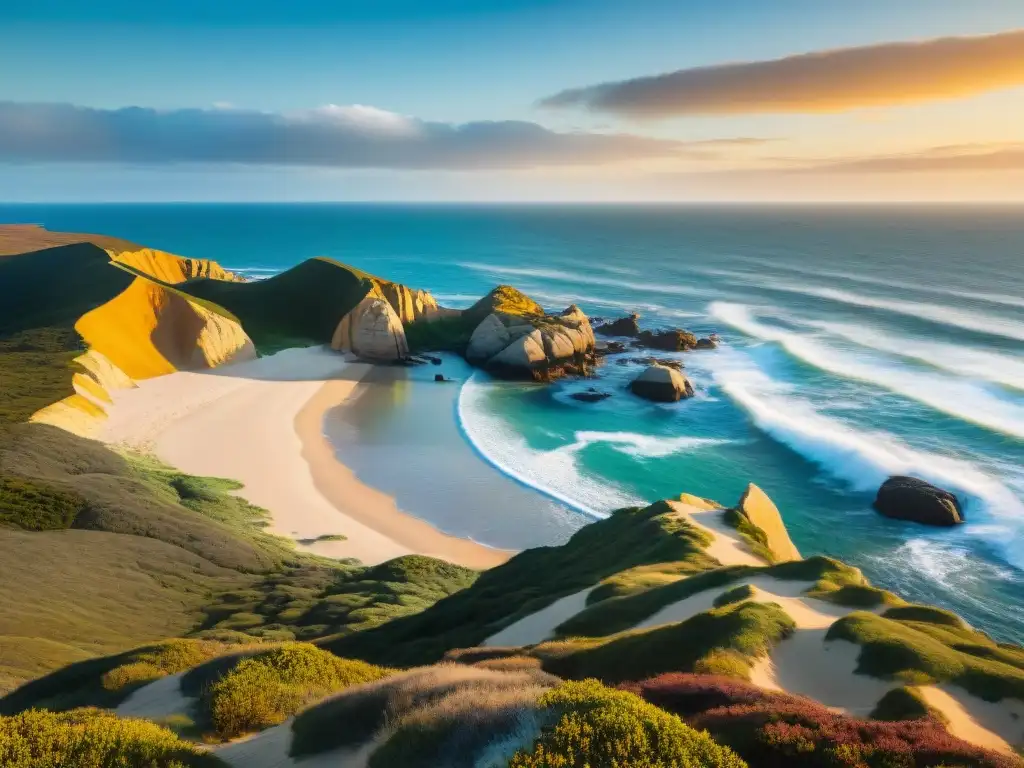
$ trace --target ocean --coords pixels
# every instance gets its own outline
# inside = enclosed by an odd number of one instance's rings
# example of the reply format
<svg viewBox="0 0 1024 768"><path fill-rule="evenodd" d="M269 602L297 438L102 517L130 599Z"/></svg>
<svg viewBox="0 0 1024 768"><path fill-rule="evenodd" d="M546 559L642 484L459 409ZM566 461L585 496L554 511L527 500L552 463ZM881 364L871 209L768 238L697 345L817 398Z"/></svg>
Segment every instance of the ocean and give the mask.
<svg viewBox="0 0 1024 768"><path fill-rule="evenodd" d="M211 258L252 278L267 277L315 254L330 256L390 279L430 290L442 303L464 307L498 283L512 283L553 311L577 302L591 316L613 317L639 310L642 324L720 333L722 348L681 355L698 395L668 407L637 400L625 388L641 368L620 356L608 359L594 381L565 381L546 386L497 382L448 360L457 380L429 412L450 414L459 451L442 451L423 467L446 489L472 477L465 501L473 514L436 520L448 507L412 486L394 489L403 507L447 529L497 546L516 547L555 543L615 508L688 492L732 504L753 480L777 503L800 551L837 557L861 567L874 582L913 600L944 605L1001 640L1024 642L1024 327L1024 209L976 207L759 207L280 205L139 205L0 205L0 221L41 223L52 229L110 234L183 255ZM955 530L936 529L884 519L870 508L879 484L891 474L915 474L959 494L969 522ZM381 415L336 427L410 440L394 418L396 397L369 412ZM568 396L591 385L613 393L609 399L588 405ZM339 440L339 453L361 476L376 464L348 453ZM486 478L492 470L503 475L493 494ZM529 520L516 517L528 505Z"/></svg>

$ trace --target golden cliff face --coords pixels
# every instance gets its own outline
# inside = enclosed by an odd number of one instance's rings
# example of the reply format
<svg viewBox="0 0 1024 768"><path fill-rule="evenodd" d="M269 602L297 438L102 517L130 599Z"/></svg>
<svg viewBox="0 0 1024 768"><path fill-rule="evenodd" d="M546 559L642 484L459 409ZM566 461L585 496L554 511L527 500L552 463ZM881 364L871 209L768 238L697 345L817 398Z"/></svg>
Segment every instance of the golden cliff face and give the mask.
<svg viewBox="0 0 1024 768"><path fill-rule="evenodd" d="M35 413L31 420L57 426L83 436L94 436L106 415L104 405L112 401L109 391L135 386L135 381L184 370L201 370L256 357L255 347L239 323L144 277L137 277L121 294L79 318L75 326L89 350L74 361L83 370L73 374L72 383L76 393ZM213 261L182 258L150 248L136 251L110 253L113 261L130 266L167 283L178 283L200 277L224 280L240 280Z"/></svg>

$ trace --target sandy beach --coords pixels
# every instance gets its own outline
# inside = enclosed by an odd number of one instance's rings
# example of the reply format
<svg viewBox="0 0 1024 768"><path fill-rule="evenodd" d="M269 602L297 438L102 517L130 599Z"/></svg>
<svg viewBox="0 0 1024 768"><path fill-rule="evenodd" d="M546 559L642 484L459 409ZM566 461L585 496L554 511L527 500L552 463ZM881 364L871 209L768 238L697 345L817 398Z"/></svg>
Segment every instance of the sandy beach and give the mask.
<svg viewBox="0 0 1024 768"><path fill-rule="evenodd" d="M352 403L371 366L347 361L329 349L291 349L269 357L209 371L176 373L140 382L137 388L117 391L100 439L125 448L144 452L191 474L231 478L244 484L238 495L272 513L268 531L295 540L300 548L330 557L354 558L371 565L408 553L426 554L477 569L503 563L511 554L439 532L427 523L399 510L393 498L365 485L337 459L322 429L323 415L330 409ZM340 535L345 540L317 541L318 537Z"/></svg>

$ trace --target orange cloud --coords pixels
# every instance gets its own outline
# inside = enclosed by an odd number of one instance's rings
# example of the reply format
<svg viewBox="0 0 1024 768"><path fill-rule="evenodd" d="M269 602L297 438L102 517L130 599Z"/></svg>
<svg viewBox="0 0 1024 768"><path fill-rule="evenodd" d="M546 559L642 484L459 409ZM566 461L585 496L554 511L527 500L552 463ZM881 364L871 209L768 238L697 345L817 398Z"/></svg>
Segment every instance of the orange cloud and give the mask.
<svg viewBox="0 0 1024 768"><path fill-rule="evenodd" d="M708 66L563 91L540 101L544 107L576 107L634 117L662 118L685 115L724 115L762 113L824 113L956 98L1001 89L1024 85L1024 29L984 36L940 38L917 42L890 43L809 53L773 60Z"/></svg>

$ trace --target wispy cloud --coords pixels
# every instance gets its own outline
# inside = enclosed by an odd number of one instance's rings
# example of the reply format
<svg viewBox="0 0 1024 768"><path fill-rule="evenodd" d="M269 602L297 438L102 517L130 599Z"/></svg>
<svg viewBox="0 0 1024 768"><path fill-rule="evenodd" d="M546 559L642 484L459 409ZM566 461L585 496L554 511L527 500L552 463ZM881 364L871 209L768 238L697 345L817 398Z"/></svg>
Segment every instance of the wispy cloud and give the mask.
<svg viewBox="0 0 1024 768"><path fill-rule="evenodd" d="M974 144L939 146L906 153L821 160L816 161L777 159L788 164L783 170L800 173L829 174L885 173L920 173L954 171L1014 171L1024 169L1024 143L1008 144Z"/></svg>
<svg viewBox="0 0 1024 768"><path fill-rule="evenodd" d="M514 121L455 124L429 122L364 105L330 106L288 114L247 111L223 105L216 108L161 111L138 107L110 110L95 109L63 104L0 103L0 162L207 163L397 169L520 169L557 166L588 166L654 158L706 158L716 142L722 152L732 142L751 142L757 139L688 142L619 133L557 132L531 122Z"/></svg>
<svg viewBox="0 0 1024 768"><path fill-rule="evenodd" d="M541 105L556 108L575 107L633 117L660 118L683 115L716 115L763 113L821 113L955 98L1024 84L1024 29L984 36L945 38L829 50L772 60L735 63L686 69L669 73L566 90L542 100Z"/></svg>

